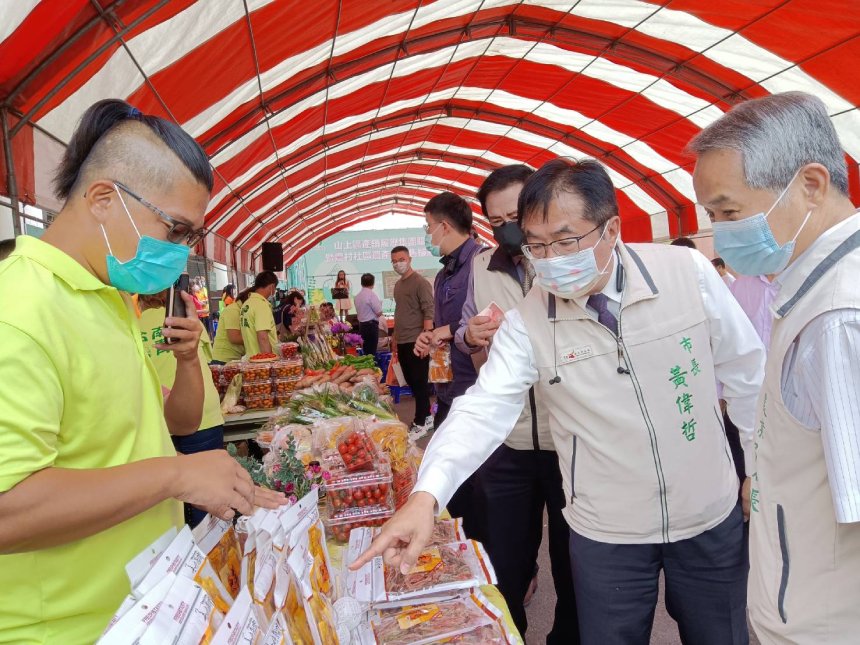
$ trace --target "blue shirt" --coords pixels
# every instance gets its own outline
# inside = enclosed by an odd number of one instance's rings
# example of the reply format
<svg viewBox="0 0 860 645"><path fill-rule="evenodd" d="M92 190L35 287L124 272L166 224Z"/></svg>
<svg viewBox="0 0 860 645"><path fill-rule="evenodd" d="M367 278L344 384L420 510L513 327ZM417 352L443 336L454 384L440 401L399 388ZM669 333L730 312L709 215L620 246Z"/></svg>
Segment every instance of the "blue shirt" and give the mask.
<svg viewBox="0 0 860 645"><path fill-rule="evenodd" d="M381 301L372 288L368 287L363 287L361 291L354 297L354 302L359 322L368 322L376 320L382 315L382 310Z"/></svg>

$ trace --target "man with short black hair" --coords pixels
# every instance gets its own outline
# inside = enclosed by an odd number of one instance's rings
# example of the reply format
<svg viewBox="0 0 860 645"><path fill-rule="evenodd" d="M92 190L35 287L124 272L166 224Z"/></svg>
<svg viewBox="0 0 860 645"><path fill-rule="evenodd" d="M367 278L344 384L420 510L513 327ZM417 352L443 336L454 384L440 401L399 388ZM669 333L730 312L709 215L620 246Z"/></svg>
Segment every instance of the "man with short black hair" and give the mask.
<svg viewBox="0 0 860 645"><path fill-rule="evenodd" d="M688 237L678 237L669 244L672 246L678 246L685 247L693 249L698 249L694 241Z"/></svg>
<svg viewBox="0 0 860 645"><path fill-rule="evenodd" d="M374 290L375 278L373 274L365 273L360 278L362 289L354 298L354 302L359 323L359 332L362 337L364 355L374 356L378 347L379 329L379 320L382 315L382 304Z"/></svg>
<svg viewBox="0 0 860 645"><path fill-rule="evenodd" d="M721 257L716 257L712 260L712 264L719 274L725 283L727 287L731 288L737 278L728 272L725 261Z"/></svg>
<svg viewBox="0 0 860 645"><path fill-rule="evenodd" d="M429 361L428 356L419 356L414 352L415 342L422 332L433 330L434 303L432 286L426 278L412 268L410 253L406 246L396 246L391 251L392 268L400 277L394 286L393 297L395 301L394 330L392 342L393 359L399 362L406 382L412 392L415 403L414 419L410 427L410 435L415 439L421 438L432 427L433 421L431 414L428 379Z"/></svg>
<svg viewBox="0 0 860 645"><path fill-rule="evenodd" d="M701 645L747 644L749 639L745 613L747 561L738 484L722 427L715 384L719 380L730 411L744 433L747 462L752 461L754 407L763 375L764 350L750 323L703 254L662 244L624 244L620 238L621 222L614 187L606 170L594 159L577 162L559 158L547 163L526 182L518 201L518 218L526 240L521 249L534 266L536 285L516 308L507 311L475 385L455 401L448 418L427 448L414 492L354 567L383 552L391 565L410 569L432 534L434 510L445 507L454 490L492 454L512 431L533 385L545 403L568 504L563 511L570 527L570 552L581 641L587 645L648 645L662 571L665 577L666 605L685 642Z"/></svg>
<svg viewBox="0 0 860 645"><path fill-rule="evenodd" d="M575 645L580 642L568 547L569 529L562 513L565 503L561 473L549 428L548 409L532 387L528 393L528 402L510 435L481 468L477 487L486 525L486 548L496 570L499 588L504 596L518 630L525 637L528 625L525 604L536 577L537 560L546 521L552 577L556 597L553 626L546 640L548 645ZM454 336L457 347L471 356L479 370L501 320L480 314L494 302L503 312L516 307L532 288L534 269L522 253L523 235L517 220L517 203L524 184L534 171L526 165L509 165L493 171L479 187L477 195L499 248L475 255L460 327ZM511 516L521 519L511 523Z"/></svg>
<svg viewBox="0 0 860 645"><path fill-rule="evenodd" d="M435 384L437 397L437 410L434 420L434 428L438 429L447 416L454 400L474 384L477 374L470 355L453 344L453 338L459 328L471 273L473 259L482 249L471 236L472 224L472 210L463 198L450 192L443 192L430 199L425 206L425 246L434 256L440 256L444 268L437 274L434 286L434 330L422 333L416 341L415 352L421 356L436 350L449 353L453 376L451 382ZM482 540L484 523L475 492L475 479L469 476L452 496L447 506L452 516L463 518L464 529L470 538ZM467 429L464 434L471 434Z"/></svg>
<svg viewBox="0 0 860 645"><path fill-rule="evenodd" d="M15 242L14 238L0 240L0 261L1 261L10 255L14 251L15 247Z"/></svg>

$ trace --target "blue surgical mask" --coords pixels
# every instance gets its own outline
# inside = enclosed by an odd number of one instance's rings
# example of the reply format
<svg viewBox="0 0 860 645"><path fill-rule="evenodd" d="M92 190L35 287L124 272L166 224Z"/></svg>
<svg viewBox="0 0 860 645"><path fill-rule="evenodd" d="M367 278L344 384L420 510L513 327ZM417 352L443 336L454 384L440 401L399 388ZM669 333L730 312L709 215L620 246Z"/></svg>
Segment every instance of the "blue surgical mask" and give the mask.
<svg viewBox="0 0 860 645"><path fill-rule="evenodd" d="M426 249L430 252L432 256L437 257L442 257L441 249L439 245L432 242L432 236L442 223L440 222L432 232L425 233L424 243Z"/></svg>
<svg viewBox="0 0 860 645"><path fill-rule="evenodd" d="M599 280L606 271L612 259L612 253L602 269L598 268L593 246L571 254L546 258L536 258L530 260L535 271L535 280L544 290L564 299L574 299L586 294ZM595 246L602 240L606 230L606 226Z"/></svg>
<svg viewBox="0 0 860 645"><path fill-rule="evenodd" d="M808 212L795 236L781 247L776 240L767 219L770 214L783 197L798 173L792 179L767 212L761 212L742 220L719 222L713 222L714 245L717 252L729 266L740 274L752 276L781 273L788 265L794 252L796 240L809 220L812 210Z"/></svg>
<svg viewBox="0 0 860 645"><path fill-rule="evenodd" d="M106 259L109 283L117 289L130 293L147 294L159 293L172 285L186 268L190 250L188 246L156 239L149 236L141 236L124 202L121 192L117 189L120 201L139 238L137 249L134 257L125 262L121 262L114 256L103 224L101 227L109 252Z"/></svg>

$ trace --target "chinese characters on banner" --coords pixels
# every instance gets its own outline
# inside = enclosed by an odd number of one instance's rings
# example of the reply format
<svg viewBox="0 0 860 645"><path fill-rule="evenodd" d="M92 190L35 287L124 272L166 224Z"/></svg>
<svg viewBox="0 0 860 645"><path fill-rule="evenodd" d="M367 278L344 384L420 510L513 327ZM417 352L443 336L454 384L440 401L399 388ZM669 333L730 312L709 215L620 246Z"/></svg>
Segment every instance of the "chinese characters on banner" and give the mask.
<svg viewBox="0 0 860 645"><path fill-rule="evenodd" d="M430 256L424 245L424 237L415 235L374 239L334 241L332 245L334 250L325 254L324 261L328 263L339 263L363 261L372 261L389 260L391 249L397 246L405 246L410 249L410 254L413 258Z"/></svg>

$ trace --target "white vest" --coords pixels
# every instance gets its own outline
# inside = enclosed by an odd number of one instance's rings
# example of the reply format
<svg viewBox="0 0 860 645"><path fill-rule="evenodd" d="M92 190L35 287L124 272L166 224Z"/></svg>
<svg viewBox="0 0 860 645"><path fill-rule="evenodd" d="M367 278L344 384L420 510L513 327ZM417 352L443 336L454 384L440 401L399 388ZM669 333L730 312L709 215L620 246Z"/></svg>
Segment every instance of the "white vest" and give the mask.
<svg viewBox="0 0 860 645"><path fill-rule="evenodd" d="M798 261L773 304L775 317L756 429L756 471L753 480L750 545L749 616L761 643L846 644L860 642L860 524L838 524L834 512L820 429L803 427L786 409L781 394L783 360L792 343L811 320L831 310L860 307L860 214L842 226L837 234L818 245Z"/></svg>
<svg viewBox="0 0 860 645"><path fill-rule="evenodd" d="M514 265L508 259L509 267L495 267L500 261L491 264L494 255L503 251L486 251L474 256L472 271L474 302L479 313L493 301L504 311L515 308L524 298L518 277L507 272L506 268L515 271ZM529 392L524 408L512 432L505 441L506 445L515 450L554 450L546 407L532 388Z"/></svg>
<svg viewBox="0 0 860 645"><path fill-rule="evenodd" d="M533 289L518 308L526 324L540 376L536 389L549 410L550 428L559 458L565 491L569 501L564 513L575 532L600 542L633 544L673 542L693 537L721 523L737 503L738 482L726 439L716 391L709 327L699 286L697 269L689 250L664 245L634 244L618 247L625 278L619 318L620 339L574 302L555 298L540 289ZM561 382L548 384L557 372Z"/></svg>

